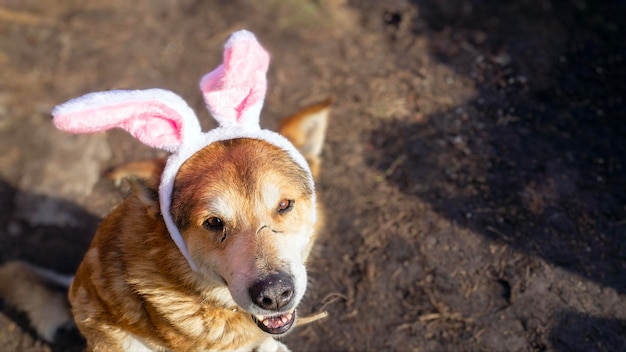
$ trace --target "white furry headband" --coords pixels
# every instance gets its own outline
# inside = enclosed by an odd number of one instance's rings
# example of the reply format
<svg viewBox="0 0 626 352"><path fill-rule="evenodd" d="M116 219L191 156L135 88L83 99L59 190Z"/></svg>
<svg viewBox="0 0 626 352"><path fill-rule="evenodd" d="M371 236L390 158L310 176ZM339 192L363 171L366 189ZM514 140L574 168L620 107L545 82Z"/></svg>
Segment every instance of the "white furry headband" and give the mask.
<svg viewBox="0 0 626 352"><path fill-rule="evenodd" d="M310 185L313 190L313 180L307 161L288 140L277 133L259 128L259 119L266 92L266 74L269 63L269 56L250 31L242 30L232 34L225 46L223 64L202 78L200 85L208 109L220 126L203 134L194 112L181 97L170 91L161 89L135 90L119 90L91 93L71 100L53 109L54 125L61 130L73 133L92 133L118 127L127 131L146 145L171 152L162 175L159 190L161 213L171 237L193 270L199 270L189 253L181 233L174 223L170 210L175 177L182 164L194 154L211 143L238 138L247 138L263 140L286 151L294 161L308 173ZM315 219L315 206L313 206L313 216Z"/></svg>

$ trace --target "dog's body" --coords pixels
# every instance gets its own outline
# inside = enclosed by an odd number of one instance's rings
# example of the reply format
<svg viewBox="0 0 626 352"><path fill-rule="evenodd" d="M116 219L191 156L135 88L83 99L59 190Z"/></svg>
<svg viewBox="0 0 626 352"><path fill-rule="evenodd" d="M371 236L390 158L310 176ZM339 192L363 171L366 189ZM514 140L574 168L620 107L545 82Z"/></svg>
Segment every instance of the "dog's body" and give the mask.
<svg viewBox="0 0 626 352"><path fill-rule="evenodd" d="M315 221L311 207L315 196L304 171L286 152L262 140L240 138L213 143L196 153L182 165L174 181L171 213L199 270L195 272L170 237L160 211L156 186L163 163L158 161L118 169L108 174L115 179L135 174L147 179L131 179L132 192L100 225L69 290L69 297L76 325L87 340L87 349L91 351L136 351L287 350L286 346L272 338L282 336L294 326L296 307L304 293L307 281L305 264L322 221ZM318 158L324 138L329 100L288 119L280 130L302 153L316 174L319 169Z"/></svg>

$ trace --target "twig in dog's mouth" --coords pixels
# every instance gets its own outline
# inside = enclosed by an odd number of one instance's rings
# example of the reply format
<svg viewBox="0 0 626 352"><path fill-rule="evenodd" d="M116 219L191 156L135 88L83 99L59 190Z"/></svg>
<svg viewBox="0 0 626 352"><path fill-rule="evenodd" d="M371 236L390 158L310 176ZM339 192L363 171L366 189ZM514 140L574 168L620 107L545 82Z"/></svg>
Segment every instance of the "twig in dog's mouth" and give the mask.
<svg viewBox="0 0 626 352"><path fill-rule="evenodd" d="M259 328L264 331L270 334L281 334L285 333L293 326L296 319L296 313L294 309L293 311L271 316L252 315L252 318Z"/></svg>

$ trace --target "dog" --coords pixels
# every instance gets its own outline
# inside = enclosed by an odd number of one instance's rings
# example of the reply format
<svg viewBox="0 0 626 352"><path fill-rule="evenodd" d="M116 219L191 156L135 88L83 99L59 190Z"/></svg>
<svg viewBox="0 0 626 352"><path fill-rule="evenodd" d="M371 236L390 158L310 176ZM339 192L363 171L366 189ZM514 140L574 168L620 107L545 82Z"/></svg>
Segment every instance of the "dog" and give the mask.
<svg viewBox="0 0 626 352"><path fill-rule="evenodd" d="M323 216L311 179L318 176L331 101L330 99L305 109L283 121L278 131L301 154L303 162L294 157L294 152L272 137L250 138L247 130L238 138L219 138L182 159L170 173L170 162L159 160L131 163L110 171L107 176L114 180L129 179L131 193L101 222L69 288L68 295L74 322L87 341L87 351L199 351L232 350L288 351L287 347L276 339L288 333L298 324L297 307L306 291L307 281L306 264L314 242L323 225ZM220 108L211 103L210 86L219 77L228 77L228 71L206 75L202 83L207 105L214 116L221 116ZM259 109L249 93L236 108L237 113L248 109L257 114ZM144 131L130 131L138 125L136 121L124 125L125 129L147 144ZM51 339L53 329L41 322L33 322L37 329ZM224 56L233 61L239 44L231 39L225 48L236 51ZM29 266L12 264L19 271L42 275ZM164 186L168 173L173 175L171 189ZM34 309L25 309L31 319L39 319ZM252 40L245 32L235 40ZM172 135L189 134L186 127ZM159 140L168 145L172 141L159 135ZM24 298L10 301L19 307ZM236 91L255 92L256 85L251 89L240 89ZM125 110L129 104L121 97ZM179 125L168 122L167 128Z"/></svg>
<svg viewBox="0 0 626 352"><path fill-rule="evenodd" d="M270 337L285 335L294 324L277 330L267 327L262 316L249 312L237 305L229 294L226 281L218 278L214 283L194 282L176 248L164 232L164 226L159 217L157 186L166 160L156 159L128 163L108 171L105 176L119 185L125 179L130 185L131 193L101 224L82 264L73 280L23 262L10 262L0 266L0 295L10 304L26 312L40 337L52 343L58 329L73 325L65 297L53 286L72 286L70 296L79 328L89 341L98 336L88 350L161 350L165 351L222 350L286 350L285 346ZM188 183L176 193L194 195L195 201L208 196L205 192L220 189L234 199L223 202L227 204L242 204L246 210L240 214L253 214L263 193L243 199L237 187L248 184L254 179L264 179L269 183L255 192L279 186L294 168L284 156L261 153L267 146L258 141L244 139L204 150L197 157L202 163L190 161L188 177L195 177L206 172L204 163L211 160L217 164L232 154L242 158L232 162L232 169L217 168L204 184ZM289 251L289 242L283 246L267 241L249 247L242 237L240 242L205 242L207 256L226 259L216 261L215 274L251 271L263 275L271 266L276 271L289 260L279 250ZM278 131L295 144L307 159L317 179L321 163L319 158L324 140L331 98L305 109L283 120ZM301 263L305 263L319 229L323 227L323 208L318 204L318 218L313 236L301 257ZM255 258L263 256L263 260L248 262L253 268L235 267L246 262L231 260L239 258ZM219 328L209 325L210 334L197 326L211 323L220 324ZM196 331L198 342L185 336L187 330ZM255 169L241 170L241 166L252 161ZM203 236L202 230L191 228L190 232ZM170 339L177 331L183 332L174 340ZM119 224L129 224L122 228L112 231ZM228 252L236 252L236 256L229 258ZM176 321L182 322L181 327L174 325ZM141 238L138 233L151 234ZM156 313L165 308L168 312ZM247 180L236 175L246 175ZM171 268L181 268L182 273Z"/></svg>
<svg viewBox="0 0 626 352"><path fill-rule="evenodd" d="M302 190L303 176L296 165L280 150L261 141L242 139L212 145L200 151L182 167L176 179L173 204L180 212L175 214L193 251L202 252L211 271L199 277L190 272L186 262L170 239L159 215L158 194L154 186L157 177L150 174L161 162L136 164L114 170L108 177L116 179L141 174L149 181L132 180L132 194L102 222L72 284L69 295L75 319L83 335L87 336L91 350L138 350L140 346L153 350L191 351L203 350L287 350L284 346L270 336L283 336L293 325L296 307L306 284L300 277L315 237L302 246L298 233L306 233L312 225L304 215L310 209L295 206L307 204L308 190ZM296 145L310 162L312 170L319 170L319 157L328 111L328 102L324 102L286 120L279 132L295 141L303 141ZM207 216L207 200L214 200L215 213L234 215ZM243 304L236 304L234 295L239 295Z"/></svg>

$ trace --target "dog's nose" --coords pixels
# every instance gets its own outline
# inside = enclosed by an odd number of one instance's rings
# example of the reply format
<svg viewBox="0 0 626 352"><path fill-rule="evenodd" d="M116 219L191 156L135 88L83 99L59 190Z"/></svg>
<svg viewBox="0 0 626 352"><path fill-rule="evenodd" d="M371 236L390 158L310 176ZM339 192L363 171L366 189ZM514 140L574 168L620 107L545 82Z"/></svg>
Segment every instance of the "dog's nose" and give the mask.
<svg viewBox="0 0 626 352"><path fill-rule="evenodd" d="M256 305L264 309L269 310L278 311L292 300L294 293L294 285L292 279L288 274L281 272L270 275L258 281L252 286L249 289L249 293L252 300Z"/></svg>

